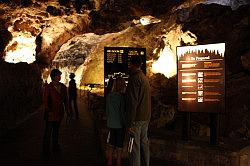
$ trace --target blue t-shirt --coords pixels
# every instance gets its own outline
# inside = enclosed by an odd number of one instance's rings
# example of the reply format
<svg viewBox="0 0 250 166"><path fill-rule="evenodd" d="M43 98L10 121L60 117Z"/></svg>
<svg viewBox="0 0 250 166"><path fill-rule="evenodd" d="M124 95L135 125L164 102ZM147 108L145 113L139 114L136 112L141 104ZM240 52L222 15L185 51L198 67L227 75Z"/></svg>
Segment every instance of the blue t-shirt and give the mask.
<svg viewBox="0 0 250 166"><path fill-rule="evenodd" d="M124 95L118 92L110 92L106 97L106 105L107 123L107 127L112 128L121 128L125 127L126 122L125 117L125 100Z"/></svg>

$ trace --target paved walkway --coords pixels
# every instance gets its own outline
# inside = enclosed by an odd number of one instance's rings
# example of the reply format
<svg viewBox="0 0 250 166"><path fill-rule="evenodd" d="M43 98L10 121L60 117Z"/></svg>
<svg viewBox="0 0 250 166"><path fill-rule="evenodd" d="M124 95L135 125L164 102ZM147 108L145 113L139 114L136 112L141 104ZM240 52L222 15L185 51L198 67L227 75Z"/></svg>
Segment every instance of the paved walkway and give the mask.
<svg viewBox="0 0 250 166"><path fill-rule="evenodd" d="M103 160L103 156L98 142L99 142L94 129L94 125L88 112L85 111L83 102L79 102L80 119L78 120L72 119L71 124L66 124L65 119L62 124L60 131L60 143L63 149L61 153L51 154L50 158L42 158L42 142L44 127L43 114L40 110L29 119L17 128L9 132L5 138L0 138L0 166L3 163L23 165L58 165L62 166L67 165L78 165L91 166L100 165Z"/></svg>
<svg viewBox="0 0 250 166"><path fill-rule="evenodd" d="M95 130L94 125L92 118L90 114L86 109L84 102L78 101L80 118L81 119L77 120L73 119L70 124L66 124L65 118L62 124L60 131L60 139L59 141L62 147L62 153L52 153L50 157L46 158L42 157L42 141L44 128L43 113L41 110L32 116L26 121L17 128L10 131L6 137L0 139L0 166L18 165L22 165L43 166L47 165L60 166L105 166L104 157L103 151L101 150L100 141ZM158 166L173 165L164 161L155 160L151 160L151 166ZM128 161L124 159L124 166L129 166Z"/></svg>

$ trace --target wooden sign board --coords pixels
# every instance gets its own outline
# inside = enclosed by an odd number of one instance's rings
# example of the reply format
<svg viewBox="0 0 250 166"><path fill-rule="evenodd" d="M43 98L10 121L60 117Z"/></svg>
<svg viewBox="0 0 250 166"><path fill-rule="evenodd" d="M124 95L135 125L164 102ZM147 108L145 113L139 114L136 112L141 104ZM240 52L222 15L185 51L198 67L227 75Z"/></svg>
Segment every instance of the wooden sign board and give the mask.
<svg viewBox="0 0 250 166"><path fill-rule="evenodd" d="M219 44L214 44L191 46L187 46L177 47L177 59L178 63L177 67L178 73L178 105L179 111L190 112L199 112L220 113L224 112L225 106L225 62L224 58L225 50L225 43L217 43Z"/></svg>

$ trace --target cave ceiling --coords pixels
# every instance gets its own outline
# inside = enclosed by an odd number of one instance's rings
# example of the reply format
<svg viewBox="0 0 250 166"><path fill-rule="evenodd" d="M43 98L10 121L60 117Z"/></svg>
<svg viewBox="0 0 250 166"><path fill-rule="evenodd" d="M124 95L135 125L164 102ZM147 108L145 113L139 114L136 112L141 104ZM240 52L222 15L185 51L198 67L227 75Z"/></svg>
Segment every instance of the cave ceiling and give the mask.
<svg viewBox="0 0 250 166"><path fill-rule="evenodd" d="M70 72L76 72L80 73L78 82L87 82L102 83L101 73L94 78L96 71L103 71L103 46L115 46L146 47L148 55L147 57L148 71L149 76L155 73L162 73L165 77L169 78L176 75L175 54L175 47L182 45L188 45L212 43L229 41L228 47L233 45L239 49L232 49L232 54L228 53L229 59L237 55L237 61L232 61L230 65L237 65L231 72L239 70L243 67L248 68L248 56L249 46L247 36L249 33L247 29L249 26L249 7L246 0L239 1L227 0L199 0L161 1L157 2L150 0L132 2L119 0L111 3L95 0L91 8L84 8L78 13L72 4L63 5L55 0L47 1L29 1L33 3L24 5L16 2L4 3L0 1L0 11L1 29L6 28L12 33L13 39L5 49L6 53L3 59L9 63L14 63L25 62L30 64L35 62L45 66L57 65L59 67L64 68L66 75ZM169 68L163 69L161 65L170 66ZM85 78L81 78L81 74L85 74ZM163 61L170 62L167 64L161 63ZM246 36L242 36L243 33L247 34ZM237 10L240 6L241 10Z"/></svg>

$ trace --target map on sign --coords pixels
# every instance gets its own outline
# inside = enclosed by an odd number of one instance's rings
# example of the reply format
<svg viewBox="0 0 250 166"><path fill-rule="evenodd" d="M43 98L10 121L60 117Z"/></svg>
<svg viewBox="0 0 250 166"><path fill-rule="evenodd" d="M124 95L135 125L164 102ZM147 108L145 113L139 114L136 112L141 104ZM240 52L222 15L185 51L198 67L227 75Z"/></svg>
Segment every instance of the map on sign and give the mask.
<svg viewBox="0 0 250 166"><path fill-rule="evenodd" d="M130 64L130 58L133 56L140 56L142 59L143 63L141 67L142 71L146 74L146 49L144 48L123 47L122 47L105 47L104 50L104 78L105 82L104 84L106 88L110 79L110 78L114 78L117 76L122 76L127 82L129 75L129 73L128 68Z"/></svg>
<svg viewBox="0 0 250 166"><path fill-rule="evenodd" d="M225 96L225 66L224 59L225 47L225 43L219 43L217 44L200 45L194 46L189 46L177 47L178 69L178 106L180 111L191 112L201 112L220 113L224 112Z"/></svg>

